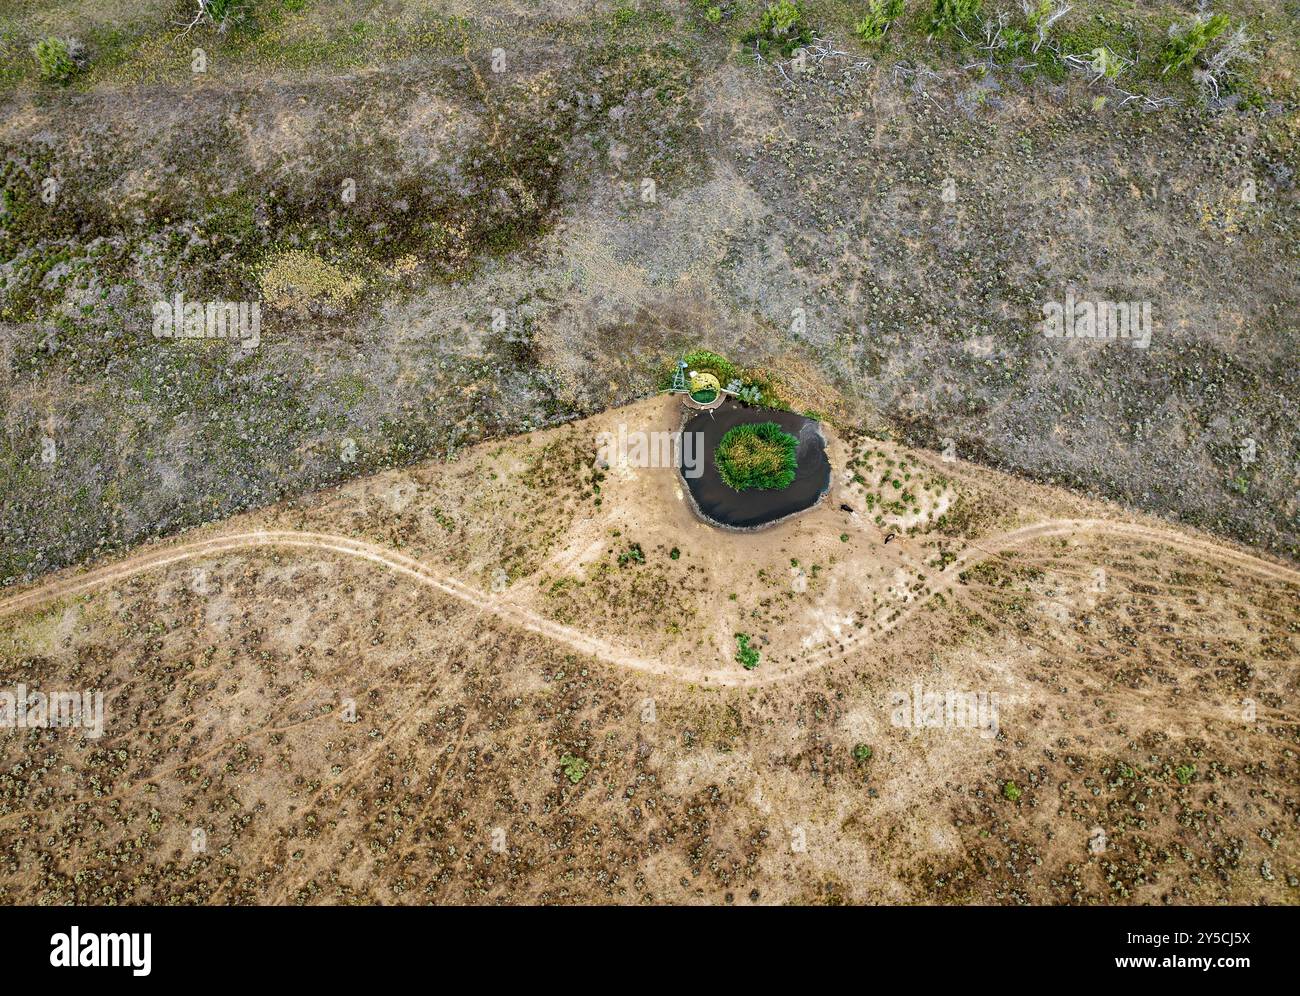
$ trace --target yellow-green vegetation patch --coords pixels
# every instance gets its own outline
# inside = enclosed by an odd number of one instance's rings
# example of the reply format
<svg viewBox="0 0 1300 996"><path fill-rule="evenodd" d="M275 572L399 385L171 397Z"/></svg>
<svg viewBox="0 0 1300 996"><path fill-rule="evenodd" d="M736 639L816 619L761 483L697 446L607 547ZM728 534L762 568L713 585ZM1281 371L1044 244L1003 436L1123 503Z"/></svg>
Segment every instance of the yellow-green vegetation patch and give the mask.
<svg viewBox="0 0 1300 996"><path fill-rule="evenodd" d="M264 301L271 306L304 316L318 310L323 304L335 309L346 307L365 287L365 279L357 275L350 275L312 252L305 250L289 250L271 256L258 274L258 281Z"/></svg>
<svg viewBox="0 0 1300 996"><path fill-rule="evenodd" d="M45 85L93 86L98 83L156 83L201 72L228 73L231 69L285 72L321 68L344 69L385 64L422 55L451 55L482 46L476 25L467 18L428 10L392 11L378 18L375 10L337 0L210 0L201 12L192 0L97 12L88 18L84 5L66 5L68 10L52 10L33 20L14 19L12 28L0 17L0 84L28 80ZM71 65L51 49L43 58L34 55L33 44L49 40L75 43ZM195 48L203 50L203 70L194 69Z"/></svg>
<svg viewBox="0 0 1300 996"><path fill-rule="evenodd" d="M59 628L70 605L66 602L57 601L45 607L22 615L9 621L5 643L20 655L47 655L54 652Z"/></svg>

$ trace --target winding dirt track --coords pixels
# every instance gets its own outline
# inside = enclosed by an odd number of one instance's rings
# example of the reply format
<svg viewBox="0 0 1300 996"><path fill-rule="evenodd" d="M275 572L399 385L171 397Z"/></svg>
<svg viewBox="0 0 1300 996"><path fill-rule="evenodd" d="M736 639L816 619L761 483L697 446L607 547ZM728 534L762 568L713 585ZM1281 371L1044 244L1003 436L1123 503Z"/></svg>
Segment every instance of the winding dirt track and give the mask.
<svg viewBox="0 0 1300 996"><path fill-rule="evenodd" d="M739 671L734 666L701 672L698 660L689 665L646 660L619 646L544 617L504 596L495 596L469 586L395 550L348 537L303 531L261 531L227 534L146 551L83 574L42 584L0 601L0 617L85 592L183 561L258 547L303 548L336 553L378 564L522 629L564 645L577 652L612 664L656 675L713 686L750 686L784 680L830 664L902 624L938 594L949 590L958 583L958 575L965 569L1041 538L1100 533L1118 535L1172 547L1279 581L1300 586L1300 571L1173 530L1102 519L1058 519L1016 529L978 542L949 565L928 596L912 603L892 621L872 631L860 631L811 653L796 665L766 673Z"/></svg>

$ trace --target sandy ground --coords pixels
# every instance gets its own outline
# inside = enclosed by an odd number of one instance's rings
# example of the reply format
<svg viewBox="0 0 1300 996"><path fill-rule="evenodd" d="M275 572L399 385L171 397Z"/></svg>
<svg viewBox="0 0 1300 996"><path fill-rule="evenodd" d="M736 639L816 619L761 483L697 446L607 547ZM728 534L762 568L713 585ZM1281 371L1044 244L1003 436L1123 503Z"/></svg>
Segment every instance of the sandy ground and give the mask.
<svg viewBox="0 0 1300 996"><path fill-rule="evenodd" d="M733 534L696 520L673 468L594 464L597 434L672 431L681 419L674 400L660 397L542 433L480 446L453 460L380 475L143 548L124 559L58 575L0 601L0 688L103 690L104 736L49 728L0 733L0 897L9 902L1295 902L1296 626L1300 573L1222 542L894 442L827 431L835 484L820 506L766 531ZM741 632L761 651L749 672L735 658Z"/></svg>

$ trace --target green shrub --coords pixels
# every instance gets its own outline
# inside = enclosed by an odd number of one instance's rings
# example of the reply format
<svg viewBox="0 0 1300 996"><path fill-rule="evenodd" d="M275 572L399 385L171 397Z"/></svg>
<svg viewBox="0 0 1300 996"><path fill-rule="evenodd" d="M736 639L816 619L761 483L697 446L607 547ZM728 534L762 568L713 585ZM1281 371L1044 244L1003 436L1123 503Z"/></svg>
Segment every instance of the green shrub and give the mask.
<svg viewBox="0 0 1300 996"><path fill-rule="evenodd" d="M1189 65L1204 51L1206 47L1226 30L1229 24L1229 17L1224 14L1216 14L1206 19L1197 18L1180 29L1174 29L1168 42L1159 57L1162 75Z"/></svg>
<svg viewBox="0 0 1300 996"><path fill-rule="evenodd" d="M1022 795L1022 790L1018 787L1014 781L1007 781L1003 787L1003 794L1006 799L1014 803L1018 801Z"/></svg>
<svg viewBox="0 0 1300 996"><path fill-rule="evenodd" d="M692 5L708 24L717 25L733 16L738 0L693 0Z"/></svg>
<svg viewBox="0 0 1300 996"><path fill-rule="evenodd" d="M746 670L752 670L757 667L761 656L759 651L750 644L750 635L743 633L735 633L738 650L735 658Z"/></svg>
<svg viewBox="0 0 1300 996"><path fill-rule="evenodd" d="M904 8L904 0L870 0L866 15L853 26L854 34L865 42L877 39L884 35L892 22L902 15Z"/></svg>
<svg viewBox="0 0 1300 996"><path fill-rule="evenodd" d="M1180 785L1189 785L1196 772L1194 765L1181 765L1175 769L1175 774Z"/></svg>
<svg viewBox="0 0 1300 996"><path fill-rule="evenodd" d="M734 378L726 384L724 389L743 403L754 405L761 404L763 396L762 388L755 384L747 384L738 378Z"/></svg>
<svg viewBox="0 0 1300 996"><path fill-rule="evenodd" d="M1037 5L1032 7L1029 3L1023 5L1028 33L1033 36L1034 42L1032 50L1036 52L1047 39L1048 32L1053 25L1072 9L1063 2L1059 5L1052 0L1038 0Z"/></svg>
<svg viewBox="0 0 1300 996"><path fill-rule="evenodd" d="M773 421L735 426L724 435L714 452L714 458L723 482L736 491L781 489L789 486L795 478L797 470L797 440Z"/></svg>
<svg viewBox="0 0 1300 996"><path fill-rule="evenodd" d="M872 758L873 754L872 750L867 744L857 744L853 749L853 758L859 763L864 763Z"/></svg>
<svg viewBox="0 0 1300 996"><path fill-rule="evenodd" d="M33 50L36 59L39 65L39 73L43 80L65 86L79 69L68 41L53 37L48 37L36 43Z"/></svg>
<svg viewBox="0 0 1300 996"><path fill-rule="evenodd" d="M1090 53L1092 59L1091 64L1092 70L1100 76L1110 80L1116 80L1125 67L1126 62L1105 46L1099 46Z"/></svg>
<svg viewBox="0 0 1300 996"><path fill-rule="evenodd" d="M695 350L685 354L681 359L687 364L686 370L713 374L722 385L738 377L740 372L737 367L724 357L707 350ZM675 359L662 381L665 388L670 385L677 361Z"/></svg>
<svg viewBox="0 0 1300 996"><path fill-rule="evenodd" d="M1002 29L1000 37L1001 40L997 55L1000 59L1004 59L1031 52L1032 39L1028 33L1013 26L1007 26Z"/></svg>
<svg viewBox="0 0 1300 996"><path fill-rule="evenodd" d="M559 760L565 775L571 783L576 784L581 781L591 766L587 760L568 754L566 754Z"/></svg>
<svg viewBox="0 0 1300 996"><path fill-rule="evenodd" d="M622 566L630 562L641 564L645 564L645 558L643 550L639 543L632 543L626 551L618 555L618 564Z"/></svg>
<svg viewBox="0 0 1300 996"><path fill-rule="evenodd" d="M982 8L982 0L934 0L934 5L929 20L929 29L931 36L946 34L978 18Z"/></svg>
<svg viewBox="0 0 1300 996"><path fill-rule="evenodd" d="M787 58L796 50L809 44L812 40L813 35L805 7L797 0L780 0L776 3L768 5L761 16L757 29L745 35L743 40L747 43L756 45L761 53L765 54L774 49Z"/></svg>

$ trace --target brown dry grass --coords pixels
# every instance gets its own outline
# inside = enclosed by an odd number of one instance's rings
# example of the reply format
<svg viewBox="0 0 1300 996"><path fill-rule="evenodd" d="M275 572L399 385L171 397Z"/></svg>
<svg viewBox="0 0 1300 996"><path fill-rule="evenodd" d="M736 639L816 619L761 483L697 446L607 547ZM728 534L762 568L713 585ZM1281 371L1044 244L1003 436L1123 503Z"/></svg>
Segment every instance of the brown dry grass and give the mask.
<svg viewBox="0 0 1300 996"><path fill-rule="evenodd" d="M589 466L596 431L674 426L673 402L658 398L553 431L472 450L456 461L381 475L146 549L152 560L106 566L116 580L71 592L94 575L60 574L36 592L65 595L0 617L0 687L103 688L108 702L106 736L95 742L67 730L7 732L0 738L0 898L9 903L670 902L1295 902L1296 671L1300 586L1291 570L1168 527L1121 520L1103 506L881 441L830 436L836 490L819 508L765 533L725 534L694 521L673 470ZM846 470L848 457L870 451L903 462L918 481L941 477L964 513L885 541ZM970 729L896 726L897 697L919 687L997 695L997 736ZM349 538L295 546L219 543L261 529ZM734 662L734 632L751 633L764 657L754 673ZM565 754L590 764L576 784L560 771ZM645 564L618 560L632 543L644 550ZM380 564L355 554L363 541L383 553ZM1023 791L1017 803L1001 795L1008 780ZM862 742L874 751L864 765L851 752ZM407 556L427 574L394 569Z"/></svg>

